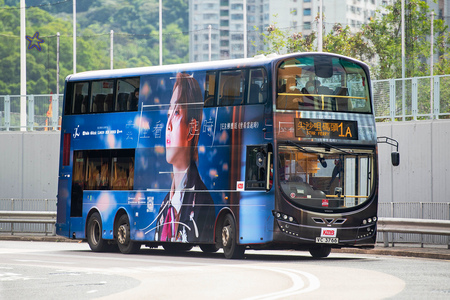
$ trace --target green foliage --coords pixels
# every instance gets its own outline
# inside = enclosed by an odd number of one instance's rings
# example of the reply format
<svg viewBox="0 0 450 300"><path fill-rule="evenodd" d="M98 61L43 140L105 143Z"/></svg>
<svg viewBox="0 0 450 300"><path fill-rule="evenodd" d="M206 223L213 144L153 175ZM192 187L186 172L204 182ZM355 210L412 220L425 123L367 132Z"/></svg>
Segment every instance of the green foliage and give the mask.
<svg viewBox="0 0 450 300"><path fill-rule="evenodd" d="M158 0L77 0L77 72L110 68L110 30L114 30L114 68L142 67L159 64L159 5ZM47 0L26 0L26 35L32 36L39 31L39 38L43 39L41 52L35 48L27 49L27 94L48 94L56 92L56 56L57 42L56 33L60 32L60 92L63 92L65 77L73 73L73 48L72 1L58 2ZM0 0L0 71L0 95L11 94L20 94L20 12L18 0ZM163 8L163 64L188 62L189 36L179 28L188 28L188 0L173 0Z"/></svg>
<svg viewBox="0 0 450 300"><path fill-rule="evenodd" d="M400 78L402 73L401 40L401 2L397 0L394 4L386 7L387 13L373 19L370 23L363 26L363 33L365 37L370 43L378 57L377 63L374 67L374 71L378 78L382 79L387 78ZM431 45L429 39L431 33L430 10L426 2L418 0L410 0L405 5L405 63L406 77L421 76L426 76L430 74L430 67L429 62ZM443 21L435 18L434 23L434 33L437 38L434 45L434 50L438 53L449 53L448 45L450 41L449 36L445 34L448 30ZM439 63L435 68L439 71L440 67Z"/></svg>
<svg viewBox="0 0 450 300"><path fill-rule="evenodd" d="M377 79L398 78L402 76L401 37L401 2L397 0L393 5L386 6L383 13L378 11L376 16L367 24L363 25L361 30L355 33L350 31L349 26L343 27L339 24L335 24L332 30L323 36L323 51L336 53L356 58L367 62L372 68L372 72ZM430 75L430 43L429 38L431 33L430 12L429 6L425 1L417 0L409 0L405 6L405 45L406 77L425 76ZM260 52L266 54L274 52L278 53L312 51L317 51L317 37L315 32L308 36L277 28L276 23L267 28L266 32L262 33L263 40L268 50ZM442 20L435 18L433 25L435 38L434 47L435 53L439 53L438 63L434 63L434 74L450 74L450 33Z"/></svg>

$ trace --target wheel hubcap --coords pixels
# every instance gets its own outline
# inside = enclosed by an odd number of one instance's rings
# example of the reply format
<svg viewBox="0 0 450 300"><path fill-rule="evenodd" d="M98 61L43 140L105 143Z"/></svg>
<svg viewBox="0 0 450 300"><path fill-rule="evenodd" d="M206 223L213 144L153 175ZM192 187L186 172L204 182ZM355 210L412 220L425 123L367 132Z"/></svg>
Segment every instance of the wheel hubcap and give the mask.
<svg viewBox="0 0 450 300"><path fill-rule="evenodd" d="M91 234L92 238L92 241L97 245L99 243L100 235L100 226L98 221L95 221L93 225L93 229Z"/></svg>
<svg viewBox="0 0 450 300"><path fill-rule="evenodd" d="M228 244L230 240L230 226L224 226L222 230L222 243L225 248Z"/></svg>
<svg viewBox="0 0 450 300"><path fill-rule="evenodd" d="M127 230L125 226L126 225L120 225L118 231L118 242L121 244L125 244L126 242L127 234Z"/></svg>

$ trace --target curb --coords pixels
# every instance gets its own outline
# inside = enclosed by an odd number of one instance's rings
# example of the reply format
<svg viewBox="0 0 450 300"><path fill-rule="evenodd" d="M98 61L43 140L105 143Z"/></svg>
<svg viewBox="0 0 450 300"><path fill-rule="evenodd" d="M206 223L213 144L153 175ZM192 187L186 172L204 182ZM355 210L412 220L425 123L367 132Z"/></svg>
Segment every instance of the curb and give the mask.
<svg viewBox="0 0 450 300"><path fill-rule="evenodd" d="M409 257L426 258L433 259L450 260L450 249L435 247L425 247L427 248L419 247L389 247L377 246L373 249L364 249L350 248L332 249L332 253L338 253L361 254L373 255L394 256ZM81 243L84 242L81 240L76 240L60 236L44 235L22 235L0 234L0 240L17 241L47 242Z"/></svg>
<svg viewBox="0 0 450 300"><path fill-rule="evenodd" d="M13 235L9 234L9 235L0 234L0 240L17 241L27 241L48 242L61 242L72 243L76 243L83 242L80 240L75 240L67 238L60 236L54 236L50 235L46 236L44 235L42 236L38 235L34 236L26 235Z"/></svg>
<svg viewBox="0 0 450 300"><path fill-rule="evenodd" d="M406 248L402 247L392 248L376 248L368 250L362 249L355 249L351 248L333 249L332 252L335 253L349 253L358 254L379 255L392 256L413 257L435 259L450 260L450 250L441 248Z"/></svg>

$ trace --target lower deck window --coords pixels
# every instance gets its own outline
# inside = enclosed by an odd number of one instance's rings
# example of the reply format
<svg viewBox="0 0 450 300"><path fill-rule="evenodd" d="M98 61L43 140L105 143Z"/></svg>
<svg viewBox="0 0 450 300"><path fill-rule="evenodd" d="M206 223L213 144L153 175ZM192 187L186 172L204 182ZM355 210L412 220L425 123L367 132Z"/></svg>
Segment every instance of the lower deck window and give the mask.
<svg viewBox="0 0 450 300"><path fill-rule="evenodd" d="M82 212L82 196L84 190L132 190L134 186L134 167L135 149L121 149L119 150L86 150L74 151L73 162L73 175L71 205L71 217L81 216Z"/></svg>

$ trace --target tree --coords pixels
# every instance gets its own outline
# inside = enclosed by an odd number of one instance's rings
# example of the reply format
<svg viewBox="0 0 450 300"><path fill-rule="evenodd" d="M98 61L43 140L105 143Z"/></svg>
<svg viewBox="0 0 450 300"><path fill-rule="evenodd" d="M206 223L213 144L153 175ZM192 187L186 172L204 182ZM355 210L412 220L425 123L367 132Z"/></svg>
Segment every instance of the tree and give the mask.
<svg viewBox="0 0 450 300"><path fill-rule="evenodd" d="M386 6L384 15L379 10L377 16L367 24L363 26L363 31L364 37L368 40L377 56L376 64L373 64L373 70L377 78L381 79L388 78L397 78L401 77L402 60L401 57L401 2L397 1L392 5ZM430 57L430 43L429 38L431 33L430 14L430 10L428 5L425 1L417 0L408 0L405 6L405 43L406 77L422 76L426 76L430 74L429 65L428 61ZM449 38L444 35L448 29L443 20L434 19L434 33L438 38L435 43L435 48L441 53L448 53ZM441 67L436 66L437 70Z"/></svg>
<svg viewBox="0 0 450 300"><path fill-rule="evenodd" d="M395 78L401 77L401 2L397 0L393 5L385 6L382 11L378 11L375 17L367 24L363 25L361 31L351 32L349 25L344 27L340 24L335 24L330 32L323 37L323 51L336 53L356 58L364 61L371 65L374 77L378 79ZM408 0L406 7L406 19L405 23L406 33L406 77L421 76L426 76L430 74L430 43L429 38L431 33L430 14L429 6L425 1L417 0ZM316 35L314 31L309 35L304 35L300 32L293 32L289 29L281 30L275 24L269 26L266 31L261 34L267 50L259 52L265 54L274 52L279 53L316 51ZM450 74L449 59L450 34L442 19L434 19L434 25L435 41L434 48L439 55L438 61L434 67L434 74Z"/></svg>

